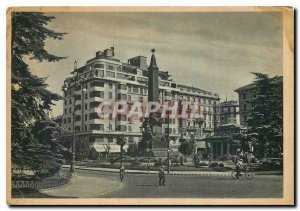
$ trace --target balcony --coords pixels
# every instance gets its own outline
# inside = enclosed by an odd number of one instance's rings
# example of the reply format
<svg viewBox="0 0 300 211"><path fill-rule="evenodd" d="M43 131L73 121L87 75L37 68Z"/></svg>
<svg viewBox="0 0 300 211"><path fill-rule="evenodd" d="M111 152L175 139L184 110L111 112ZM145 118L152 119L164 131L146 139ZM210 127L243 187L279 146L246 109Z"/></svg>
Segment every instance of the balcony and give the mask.
<svg viewBox="0 0 300 211"><path fill-rule="evenodd" d="M103 87L98 86L94 86L89 89L91 91L103 91L106 89Z"/></svg>

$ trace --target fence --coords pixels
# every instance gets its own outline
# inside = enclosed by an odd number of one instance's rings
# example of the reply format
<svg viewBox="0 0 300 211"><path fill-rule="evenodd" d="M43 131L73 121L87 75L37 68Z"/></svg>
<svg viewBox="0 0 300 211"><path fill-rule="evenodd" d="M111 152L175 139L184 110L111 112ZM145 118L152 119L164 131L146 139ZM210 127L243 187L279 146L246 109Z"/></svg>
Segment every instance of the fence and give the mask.
<svg viewBox="0 0 300 211"><path fill-rule="evenodd" d="M69 171L63 170L61 170L61 171L50 177L42 179L43 180L37 180L35 181L31 180L25 181L27 180L12 180L12 188L18 188L16 189L24 188L37 189L35 190L41 189L55 187L67 184L69 183L71 179L71 175Z"/></svg>

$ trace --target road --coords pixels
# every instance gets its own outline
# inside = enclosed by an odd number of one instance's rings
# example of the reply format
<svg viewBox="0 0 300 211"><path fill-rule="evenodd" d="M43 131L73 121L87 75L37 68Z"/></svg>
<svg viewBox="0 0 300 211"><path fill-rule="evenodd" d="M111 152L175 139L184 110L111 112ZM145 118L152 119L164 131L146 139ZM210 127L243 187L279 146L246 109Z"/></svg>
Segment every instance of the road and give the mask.
<svg viewBox="0 0 300 211"><path fill-rule="evenodd" d="M172 175L166 176L166 186L158 186L158 174L126 174L122 184L117 173L87 170L82 170L76 169L77 176L75 176L70 184L63 186L31 192L24 192L24 190L19 190L14 197L29 198L116 198L280 198L283 194L283 177L272 175L257 175L251 180L242 179L236 180L229 177L220 176Z"/></svg>
<svg viewBox="0 0 300 211"><path fill-rule="evenodd" d="M183 197L194 198L267 198L278 198L283 196L282 190L283 185L282 176L275 176L271 175L267 176L255 176L253 180L235 180L230 177L215 177L174 175L166 177L166 186L158 186L158 175L138 174L126 174L123 183L122 188L104 195L101 197L106 198L165 198L179 198ZM115 173L108 173L96 171L78 170L78 175L88 177L95 177L115 181L119 181L119 175Z"/></svg>

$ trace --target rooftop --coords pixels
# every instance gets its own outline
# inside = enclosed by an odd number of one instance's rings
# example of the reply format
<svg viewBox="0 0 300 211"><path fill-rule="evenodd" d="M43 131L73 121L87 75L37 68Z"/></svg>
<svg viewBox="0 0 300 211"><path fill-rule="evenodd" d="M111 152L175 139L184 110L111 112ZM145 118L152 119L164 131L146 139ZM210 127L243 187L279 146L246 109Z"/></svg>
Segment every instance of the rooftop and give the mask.
<svg viewBox="0 0 300 211"><path fill-rule="evenodd" d="M247 90L255 88L257 86L257 82L252 82L254 83L249 84L234 90L236 92ZM279 77L274 77L272 82L275 83L282 83L283 81L283 76L277 76Z"/></svg>

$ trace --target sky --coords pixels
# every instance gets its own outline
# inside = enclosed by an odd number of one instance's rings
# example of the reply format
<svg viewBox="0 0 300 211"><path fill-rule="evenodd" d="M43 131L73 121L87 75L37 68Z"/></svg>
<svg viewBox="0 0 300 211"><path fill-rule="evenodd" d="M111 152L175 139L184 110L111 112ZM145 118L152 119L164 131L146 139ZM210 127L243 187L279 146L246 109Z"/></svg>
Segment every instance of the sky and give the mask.
<svg viewBox="0 0 300 211"><path fill-rule="evenodd" d="M282 75L283 71L282 36L282 14L277 12L200 12L182 13L167 12L163 13L145 12L130 13L126 12L119 13L113 12L99 12L95 13L45 13L48 15L57 17L47 26L55 31L68 33L63 40L47 40L45 48L51 53L61 56L65 56L68 58L55 63L44 62L40 63L29 61L32 72L40 76L47 77L47 82L51 91L62 95L61 87L64 79L70 75L76 59L78 63L78 67L83 66L85 62L95 56L96 51L103 50L114 45L115 49L115 57L125 62L130 58L140 55L147 57L149 65L152 47L156 49L156 59L160 70L169 71L175 81L182 84L193 86L219 94L221 100L237 100L237 94L233 90L252 82L254 78L251 72L261 72L271 76ZM62 114L62 101L57 103L53 108L53 116Z"/></svg>

